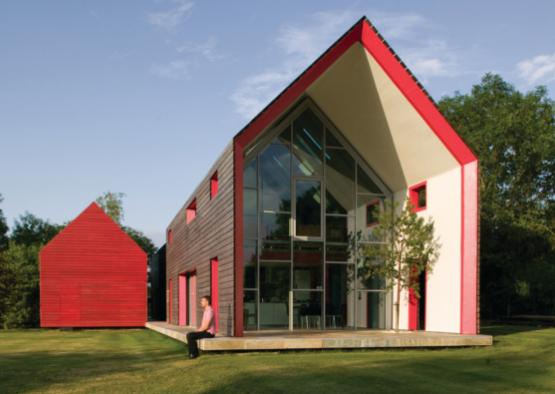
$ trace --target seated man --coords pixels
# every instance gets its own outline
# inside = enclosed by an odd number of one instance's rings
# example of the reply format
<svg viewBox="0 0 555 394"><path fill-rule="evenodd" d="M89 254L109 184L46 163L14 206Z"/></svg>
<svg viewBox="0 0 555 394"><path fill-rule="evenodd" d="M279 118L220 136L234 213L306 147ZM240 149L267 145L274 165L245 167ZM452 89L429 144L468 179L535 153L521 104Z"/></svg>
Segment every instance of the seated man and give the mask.
<svg viewBox="0 0 555 394"><path fill-rule="evenodd" d="M187 342L189 350L189 357L193 359L199 356L197 340L204 338L213 338L215 335L214 312L211 306L211 301L210 296L204 296L201 298L200 305L204 310L202 322L200 327L194 332L189 332L187 335Z"/></svg>

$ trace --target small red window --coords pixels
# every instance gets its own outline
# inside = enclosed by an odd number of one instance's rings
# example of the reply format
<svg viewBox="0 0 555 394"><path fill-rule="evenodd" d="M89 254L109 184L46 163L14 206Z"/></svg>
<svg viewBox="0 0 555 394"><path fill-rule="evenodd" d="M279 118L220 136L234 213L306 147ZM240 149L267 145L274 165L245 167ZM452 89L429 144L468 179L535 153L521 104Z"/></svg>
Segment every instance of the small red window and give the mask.
<svg viewBox="0 0 555 394"><path fill-rule="evenodd" d="M413 206L413 210L416 212L426 209L427 203L427 197L426 182L423 182L413 186L409 190L409 197L411 202Z"/></svg>
<svg viewBox="0 0 555 394"><path fill-rule="evenodd" d="M170 228L167 232L167 243L170 244L172 243L173 239L173 234L171 229Z"/></svg>
<svg viewBox="0 0 555 394"><path fill-rule="evenodd" d="M218 174L216 171L212 176L210 180L210 199L213 199L216 195L218 191Z"/></svg>
<svg viewBox="0 0 555 394"><path fill-rule="evenodd" d="M186 209L186 223L188 224L193 220L195 219L196 215L196 209L197 211L196 203L196 199L193 199L193 200Z"/></svg>
<svg viewBox="0 0 555 394"><path fill-rule="evenodd" d="M378 222L380 211L380 199L376 199L367 204L366 209L366 223L367 227L370 227L375 225L379 223Z"/></svg>

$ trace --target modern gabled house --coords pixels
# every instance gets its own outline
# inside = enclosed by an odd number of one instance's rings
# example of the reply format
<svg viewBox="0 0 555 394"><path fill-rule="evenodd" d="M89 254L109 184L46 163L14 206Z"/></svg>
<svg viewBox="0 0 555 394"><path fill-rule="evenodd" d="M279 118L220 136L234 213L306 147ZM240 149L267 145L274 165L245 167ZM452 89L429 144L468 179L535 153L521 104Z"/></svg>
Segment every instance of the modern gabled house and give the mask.
<svg viewBox="0 0 555 394"><path fill-rule="evenodd" d="M39 255L40 273L40 327L143 327L147 319L147 256L134 240L119 227L94 201L46 245L42 248Z"/></svg>
<svg viewBox="0 0 555 394"><path fill-rule="evenodd" d="M203 295L212 294L220 335L242 336L246 330L282 329L287 330L362 328L388 329L395 326L393 310L395 302L401 302L400 329L476 334L478 329L478 163L476 157L441 114L427 93L367 19L363 18L340 38L235 136L167 228L167 320L174 325L196 325L202 315L196 301ZM388 199L402 203L410 198L418 215L433 218L441 246L439 258L432 273L421 278L422 298L403 293L399 301L377 281L359 281L347 243L349 235L361 231L364 242L372 242L371 232L378 213Z"/></svg>

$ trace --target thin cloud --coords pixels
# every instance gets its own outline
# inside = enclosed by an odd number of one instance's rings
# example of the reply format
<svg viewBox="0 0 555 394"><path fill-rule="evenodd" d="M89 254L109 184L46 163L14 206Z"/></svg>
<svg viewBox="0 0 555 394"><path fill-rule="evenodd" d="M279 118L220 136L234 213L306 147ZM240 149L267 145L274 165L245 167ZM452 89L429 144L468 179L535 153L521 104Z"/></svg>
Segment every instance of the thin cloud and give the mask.
<svg viewBox="0 0 555 394"><path fill-rule="evenodd" d="M381 34L389 40L396 39L408 39L412 38L416 30L423 29L429 25L429 22L422 16L418 14L397 14L378 11L372 11L368 14L370 20L379 30Z"/></svg>
<svg viewBox="0 0 555 394"><path fill-rule="evenodd" d="M200 44L189 43L176 48L175 52L182 58L171 61L166 64L156 64L150 67L151 74L163 78L178 80L189 78L192 74L207 62L214 62L225 57L217 51L216 39L210 39L205 42Z"/></svg>
<svg viewBox="0 0 555 394"><path fill-rule="evenodd" d="M525 81L525 83L529 86L540 83L547 83L555 81L555 53L551 54L544 54L533 57L533 58L524 60L518 63L516 67L518 76Z"/></svg>
<svg viewBox="0 0 555 394"><path fill-rule="evenodd" d="M246 119L250 119L258 112L306 67L313 61L364 13L358 10L348 9L340 11L319 12L311 15L304 24L288 24L279 29L277 37L273 43L276 50L280 52L283 60L279 65L270 67L244 79L230 96L236 112ZM429 39L432 24L420 15L411 13L397 14L372 10L366 13L385 38L395 42L395 47L411 70L425 81L434 77L451 77L459 74L458 57L455 51L449 47L445 41Z"/></svg>
<svg viewBox="0 0 555 394"><path fill-rule="evenodd" d="M189 0L170 0L174 7L167 11L150 13L147 16L148 23L161 28L167 31L175 31L176 29L190 13L194 5L194 2Z"/></svg>
<svg viewBox="0 0 555 394"><path fill-rule="evenodd" d="M448 46L446 42L442 40L429 40L424 42L412 43L414 42L400 43L397 51L412 72L425 83L428 83L431 78L438 77L455 77L461 74L459 56L457 52Z"/></svg>
<svg viewBox="0 0 555 394"><path fill-rule="evenodd" d="M337 37L340 34L350 26L356 18L355 12L351 10L345 10L341 12L319 12L314 14L310 17L309 21L301 26L291 25L287 25L281 28L276 39L276 44L288 55L297 56L308 61L312 60L323 50L333 42Z"/></svg>
<svg viewBox="0 0 555 394"><path fill-rule="evenodd" d="M274 97L279 91L283 87L293 78L294 72L289 69L279 71L273 71L269 70L244 79L241 84L231 95L231 99L235 107L235 111L246 119L250 119Z"/></svg>
<svg viewBox="0 0 555 394"><path fill-rule="evenodd" d="M202 56L205 59L211 62L223 59L225 56L217 50L217 41L213 36L206 41L202 43L188 43L180 46L175 49L179 53L183 53Z"/></svg>
<svg viewBox="0 0 555 394"><path fill-rule="evenodd" d="M175 60L177 61L172 61L167 64L162 65L158 64L152 66L150 70L151 73L159 77L178 80L179 79L184 79L190 75L190 66L189 62L181 60Z"/></svg>
<svg viewBox="0 0 555 394"><path fill-rule="evenodd" d="M320 12L311 16L308 22L301 26L293 25L286 25L280 29L274 42L276 49L282 52L284 61L279 65L265 70L243 79L230 98L235 107L235 111L246 119L251 118L259 111L305 68L328 46L345 30L351 25L356 18L355 13L349 9L341 12Z"/></svg>

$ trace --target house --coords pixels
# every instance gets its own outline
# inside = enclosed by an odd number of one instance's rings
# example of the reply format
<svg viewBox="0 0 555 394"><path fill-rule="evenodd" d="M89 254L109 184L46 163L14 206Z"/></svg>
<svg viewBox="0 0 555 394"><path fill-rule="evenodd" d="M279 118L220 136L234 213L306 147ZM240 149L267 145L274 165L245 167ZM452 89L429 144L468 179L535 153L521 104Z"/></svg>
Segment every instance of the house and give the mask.
<svg viewBox="0 0 555 394"><path fill-rule="evenodd" d="M40 327L143 327L147 318L147 258L145 253L94 201L42 249L39 254L40 268Z"/></svg>
<svg viewBox="0 0 555 394"><path fill-rule="evenodd" d="M202 315L197 300L204 295L212 295L219 335L240 336L247 330L368 329L387 329L395 326L393 308L398 300L401 304L400 329L475 334L478 330L478 159L442 115L424 89L367 19L363 18L341 37L234 137L167 228L167 321L172 324L185 326L198 324ZM358 278L347 244L349 235L361 231L364 242L374 242L371 237L376 215L387 199L402 203L408 199L414 202L418 215L433 218L441 246L434 272L421 278L422 298L403 292L397 301L394 291L386 291L380 281L363 281Z"/></svg>

